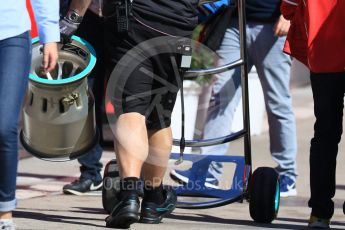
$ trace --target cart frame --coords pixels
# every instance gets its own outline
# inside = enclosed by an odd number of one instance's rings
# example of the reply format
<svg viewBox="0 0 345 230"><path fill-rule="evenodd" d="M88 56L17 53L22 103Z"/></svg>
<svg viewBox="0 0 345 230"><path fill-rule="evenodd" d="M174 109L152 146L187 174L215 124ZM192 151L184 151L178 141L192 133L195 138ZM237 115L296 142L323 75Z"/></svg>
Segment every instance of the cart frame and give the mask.
<svg viewBox="0 0 345 230"><path fill-rule="evenodd" d="M251 143L250 128L249 102L248 83L247 54L246 37L245 0L237 0L240 42L240 59L218 67L207 69L194 69L187 71L184 75L185 79L216 74L224 72L239 67L241 68L242 101L243 115L243 129L237 132L224 136L212 139L196 140L185 140L185 147L203 147L227 143L244 137L244 158L240 156L200 156L200 154L188 154L183 157L186 160L192 161L194 165L191 170L192 174L190 180L192 184L194 179L199 179L200 172L208 169L208 167L212 161L223 162L231 162L236 164L235 175L243 174L242 192L237 189L223 190L207 188L203 185L201 189L196 190L188 188L188 184L186 185L177 187L176 191L178 195L197 197L215 197L221 199L213 201L193 203L189 202L179 202L177 206L178 208L194 209L218 207L232 203L236 201L241 201L248 197L248 186L249 179L252 173ZM172 152L171 159L179 159L180 154ZM174 138L173 143L176 146L180 146L180 140ZM204 182L206 178L201 176L202 177L201 182Z"/></svg>

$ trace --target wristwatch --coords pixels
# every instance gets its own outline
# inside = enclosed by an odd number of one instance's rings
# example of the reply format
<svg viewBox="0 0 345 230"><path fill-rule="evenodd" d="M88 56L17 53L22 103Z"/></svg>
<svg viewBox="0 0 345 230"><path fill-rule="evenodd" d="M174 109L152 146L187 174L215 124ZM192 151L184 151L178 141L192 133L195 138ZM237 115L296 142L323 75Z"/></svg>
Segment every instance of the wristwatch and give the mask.
<svg viewBox="0 0 345 230"><path fill-rule="evenodd" d="M72 10L69 10L66 15L65 17L68 21L73 23L80 24L82 22L83 18L83 17L79 15L76 11Z"/></svg>

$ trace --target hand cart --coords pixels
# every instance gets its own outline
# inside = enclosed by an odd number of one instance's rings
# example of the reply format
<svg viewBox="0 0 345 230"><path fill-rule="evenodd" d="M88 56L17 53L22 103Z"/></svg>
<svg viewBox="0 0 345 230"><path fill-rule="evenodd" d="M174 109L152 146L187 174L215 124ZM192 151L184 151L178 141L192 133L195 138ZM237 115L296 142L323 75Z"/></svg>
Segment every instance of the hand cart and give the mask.
<svg viewBox="0 0 345 230"><path fill-rule="evenodd" d="M280 199L280 192L279 175L273 168L265 167L259 167L252 173L251 145L250 132L249 106L248 85L247 58L245 22L245 0L238 0L239 34L240 32L240 59L222 66L210 69L190 70L185 73L184 77L186 78L211 75L221 73L237 67L241 67L241 76L243 112L243 129L229 135L212 139L198 140L174 140L174 145L182 147L181 153L172 153L171 159L178 160L182 157L184 147L202 147L222 144L242 138L244 138L244 156L201 155L199 154L187 154L183 156L184 160L192 162L188 183L175 187L178 196L214 198L211 200L193 202L179 201L176 207L187 209L202 209L218 207L235 202L247 200L249 203L250 214L254 221L262 223L271 223L276 217L278 212ZM211 162L231 163L236 165L232 183L241 184L238 186L232 186L228 190L211 188L205 186L206 176ZM116 191L103 189L103 207L109 212L113 204L110 202L115 195ZM105 177L115 178L119 176L116 160L112 160L105 168ZM197 182L200 186L192 186Z"/></svg>

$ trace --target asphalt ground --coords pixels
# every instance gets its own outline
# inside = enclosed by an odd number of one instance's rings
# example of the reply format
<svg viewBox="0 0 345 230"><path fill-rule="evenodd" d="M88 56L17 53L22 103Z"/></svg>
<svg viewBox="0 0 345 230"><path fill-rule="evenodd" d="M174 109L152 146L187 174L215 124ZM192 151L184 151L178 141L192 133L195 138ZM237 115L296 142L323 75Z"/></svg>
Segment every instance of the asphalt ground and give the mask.
<svg viewBox="0 0 345 230"><path fill-rule="evenodd" d="M77 161L61 163L51 163L30 157L21 160L19 164L18 185L17 195L19 199L17 209L14 213L15 221L18 230L28 229L33 230L59 229L88 230L105 228L104 218L108 215L103 211L100 193L84 196L62 195L62 186L79 177L79 166ZM298 153L297 159L299 176L297 181L298 197L282 198L280 208L277 219L271 224L258 224L252 221L249 212L249 206L247 202L241 203L235 203L217 208L197 210L176 209L172 214L165 218L161 224L157 225L134 224L130 229L141 229L145 230L160 229L269 229L306 229L307 221L311 212L307 205L309 194L309 145L313 130L313 106L310 87L296 88L292 90L294 109L297 121ZM344 155L345 145L343 141L339 148L337 175L337 191L334 199L336 207L332 223L333 229L345 229L345 217L342 211L342 206L345 199L345 153ZM270 157L267 127L265 123L265 131L260 135L252 137L252 147L253 167L266 166L276 166ZM239 140L230 145L229 154L242 154L243 143ZM110 150L103 154L102 162L106 163L115 156Z"/></svg>

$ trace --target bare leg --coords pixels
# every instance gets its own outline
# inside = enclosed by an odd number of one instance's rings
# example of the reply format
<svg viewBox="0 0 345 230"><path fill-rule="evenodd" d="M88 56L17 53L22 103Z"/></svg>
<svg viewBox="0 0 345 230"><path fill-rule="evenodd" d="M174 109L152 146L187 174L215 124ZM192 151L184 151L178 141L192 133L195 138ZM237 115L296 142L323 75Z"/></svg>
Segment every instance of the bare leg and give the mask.
<svg viewBox="0 0 345 230"><path fill-rule="evenodd" d="M161 185L167 166L171 151L172 145L172 135L171 128L167 128L159 130L148 131L149 143L149 154L147 159L143 166L145 184L153 187L157 187Z"/></svg>
<svg viewBox="0 0 345 230"><path fill-rule="evenodd" d="M168 188L164 188L162 185L163 178L167 167L172 145L172 136L170 127L165 129L152 131L148 132L149 140L149 155L147 160L143 166L143 170L145 183L143 200L141 206L141 222L146 223L160 223L163 217L174 210L177 202L177 197L173 190Z"/></svg>
<svg viewBox="0 0 345 230"><path fill-rule="evenodd" d="M12 217L12 212L0 212L0 219L11 219Z"/></svg>
<svg viewBox="0 0 345 230"><path fill-rule="evenodd" d="M128 113L120 116L116 122L115 133L115 149L121 174L121 178L134 177L139 178L141 174L141 170L143 163L147 158L149 149L148 144L148 138L146 126L145 121L145 117L138 113Z"/></svg>

